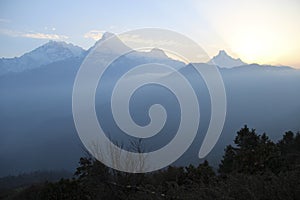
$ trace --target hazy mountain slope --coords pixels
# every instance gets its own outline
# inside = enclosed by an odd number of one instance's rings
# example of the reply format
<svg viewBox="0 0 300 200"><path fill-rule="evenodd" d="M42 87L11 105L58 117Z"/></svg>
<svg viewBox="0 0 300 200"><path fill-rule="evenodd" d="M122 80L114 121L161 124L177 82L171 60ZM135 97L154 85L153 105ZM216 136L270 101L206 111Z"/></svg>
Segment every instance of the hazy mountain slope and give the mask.
<svg viewBox="0 0 300 200"><path fill-rule="evenodd" d="M72 92L73 84L77 71L85 57L72 57L32 69L16 73L3 74L0 78L0 176L29 171L51 169L73 169L77 166L78 158L85 153L76 132L72 116ZM258 132L265 130L272 139L277 140L287 130L300 131L300 95L299 91L300 85L300 71L291 68L254 65L244 65L229 69L221 68L220 72L223 78L227 95L227 116L223 132L220 139L208 158L212 163L216 164L223 153L224 145L232 142L236 130L240 129L244 124L257 128ZM115 126L110 109L111 90L115 83L121 75L138 64L155 62L158 60L167 62L182 73L192 85L199 100L200 105L201 119L198 134L192 146L176 164L186 164L200 162L197 158L199 149L209 122L210 112L210 96L202 78L190 64L183 68L182 63L166 57L159 49L151 52L134 52L130 55L121 57L114 62L106 73L104 78L107 82L98 88L96 95L96 107L98 118L114 140L118 142L123 142L128 138ZM149 150L160 148L171 140L178 127L180 116L178 103L172 93L165 88L154 85L150 85L141 88L134 93L130 105L132 117L139 125L145 125L149 122L148 111L149 106L155 103L160 103L165 106L169 117L163 131L156 136L144 142L145 147Z"/></svg>

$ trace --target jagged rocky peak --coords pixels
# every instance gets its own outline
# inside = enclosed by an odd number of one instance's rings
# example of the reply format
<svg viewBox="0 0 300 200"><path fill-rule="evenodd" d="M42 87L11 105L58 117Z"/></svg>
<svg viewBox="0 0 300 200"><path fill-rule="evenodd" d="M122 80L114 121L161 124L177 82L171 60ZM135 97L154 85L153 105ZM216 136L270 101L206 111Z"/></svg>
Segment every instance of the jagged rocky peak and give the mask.
<svg viewBox="0 0 300 200"><path fill-rule="evenodd" d="M167 56L165 52L161 49L157 48L153 48L153 50L152 48L150 52L149 52L152 57L162 58L166 58Z"/></svg>
<svg viewBox="0 0 300 200"><path fill-rule="evenodd" d="M214 56L208 63L209 64L213 64L223 68L229 68L245 65L247 64L244 62L239 58L234 58L228 55L225 50L220 50L218 54L219 55Z"/></svg>

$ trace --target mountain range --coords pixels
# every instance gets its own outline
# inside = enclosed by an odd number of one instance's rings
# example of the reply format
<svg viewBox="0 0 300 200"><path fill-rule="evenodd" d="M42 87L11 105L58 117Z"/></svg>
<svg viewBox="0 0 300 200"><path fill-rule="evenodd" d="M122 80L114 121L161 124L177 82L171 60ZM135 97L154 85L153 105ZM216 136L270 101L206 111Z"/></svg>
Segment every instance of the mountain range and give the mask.
<svg viewBox="0 0 300 200"><path fill-rule="evenodd" d="M84 59L91 49L92 49L100 42L106 39L111 36L111 33L105 33L101 39L95 43L96 44L87 50L75 45L61 41L51 41L19 57L11 58L0 58L0 76L8 73L15 72L21 72L34 69L48 65L55 62L78 58L80 59ZM167 63L165 64L177 65L177 68L185 65L181 62L177 62L169 58L162 50L153 48L150 52L137 52L135 51L128 56L134 59L140 59L144 60L147 59L153 61Z"/></svg>
<svg viewBox="0 0 300 200"><path fill-rule="evenodd" d="M38 170L59 170L64 169L73 171L80 157L85 155L85 150L77 134L73 120L72 111L72 93L74 81L78 70L85 57L93 47L87 50L64 42L51 41L17 58L1 58L0 64L0 176ZM289 67L247 64L238 59L232 58L224 51L220 51L218 55L203 65L218 65L224 83L227 99L227 109L225 125L218 143L206 159L216 166L221 158L225 145L230 144L239 129L246 124L250 127L256 128L258 133L265 130L272 140L278 140L285 131L291 130L296 132L300 130L300 71ZM191 65L170 58L161 49L153 49L147 52L139 52L135 51L113 62L103 79L105 84L99 84L95 98L97 115L103 129L110 133L112 139L126 146L126 137L117 126L112 116L110 102L113 87L118 79L127 71L137 65L147 63L163 63L172 66L187 78L194 89L198 99L201 116L198 133L193 143L186 153L173 164L178 165L199 164L198 152L210 119L211 111L210 95L204 80ZM138 124L145 125L149 124L148 107L154 104L161 104L165 107L168 117L165 126L160 133L144 141L145 147L151 150L158 149L172 139L174 131L177 130L180 117L179 105L172 93L165 88L154 85L149 85L141 88L134 93L130 105L130 112L134 121ZM114 53L114 48L107 48L102 53ZM102 40L110 36L107 32Z"/></svg>
<svg viewBox="0 0 300 200"><path fill-rule="evenodd" d="M75 45L61 41L51 41L19 57L11 58L0 58L0 76L12 72L21 72L37 68L48 65L52 63L69 59L79 58L82 59L88 54L90 50L100 42L112 36L112 33L105 33L101 39L95 43L95 45L87 50ZM219 53L206 63L211 65L215 65L221 68L230 68L248 65L239 58L233 58L227 54L224 50L220 50ZM176 63L176 62L167 56L162 50L158 49L153 49L149 52L135 52L129 55L134 59L147 59L154 60L160 62L164 62L168 61L173 63L167 63L173 65ZM176 67L182 67L185 65L183 63L177 62L178 66Z"/></svg>

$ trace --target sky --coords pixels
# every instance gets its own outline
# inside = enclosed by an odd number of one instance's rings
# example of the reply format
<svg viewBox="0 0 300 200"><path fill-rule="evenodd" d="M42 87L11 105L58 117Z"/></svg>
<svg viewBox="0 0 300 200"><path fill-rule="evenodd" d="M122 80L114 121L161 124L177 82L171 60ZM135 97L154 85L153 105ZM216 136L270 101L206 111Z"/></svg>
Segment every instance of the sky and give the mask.
<svg viewBox="0 0 300 200"><path fill-rule="evenodd" d="M211 57L217 54L220 49L224 50L234 57L238 57L248 63L284 65L300 68L300 0L294 0L212 0L208 1L200 0L187 0L183 1L175 0L108 0L104 1L88 0L77 0L69 1L53 0L49 1L27 0L22 1L16 0L0 0L0 57L12 57L19 56L45 43L49 40L62 40L82 47L86 49L93 45L106 31L118 34L129 30L148 27L163 28L179 32L189 37L198 43Z"/></svg>

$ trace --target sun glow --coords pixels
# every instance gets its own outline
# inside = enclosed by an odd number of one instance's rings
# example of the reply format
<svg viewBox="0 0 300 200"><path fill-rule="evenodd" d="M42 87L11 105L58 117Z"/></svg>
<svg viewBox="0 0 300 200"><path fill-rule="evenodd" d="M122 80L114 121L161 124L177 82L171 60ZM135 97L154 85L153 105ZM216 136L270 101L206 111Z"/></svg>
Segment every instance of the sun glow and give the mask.
<svg viewBox="0 0 300 200"><path fill-rule="evenodd" d="M199 13L206 17L207 21L211 25L224 41L223 49L239 57L244 61L248 63L253 63L279 65L287 65L300 68L299 62L300 42L299 34L300 32L300 28L299 24L300 16L299 11L300 1L296 0L285 1L277 0L266 0L262 1L258 0L248 1L243 1L229 0L222 6L212 6L214 5L218 5L219 0L213 0L208 3L198 3ZM223 46L218 41L215 43L210 45ZM210 8L214 7L213 12Z"/></svg>
<svg viewBox="0 0 300 200"><path fill-rule="evenodd" d="M262 63L272 63L276 62L276 58L281 55L280 54L283 49L283 45L279 44L281 43L278 39L278 34L271 30L261 28L259 31L252 31L247 29L238 33L232 37L231 45L231 49L235 52L247 62L251 63L255 62Z"/></svg>

